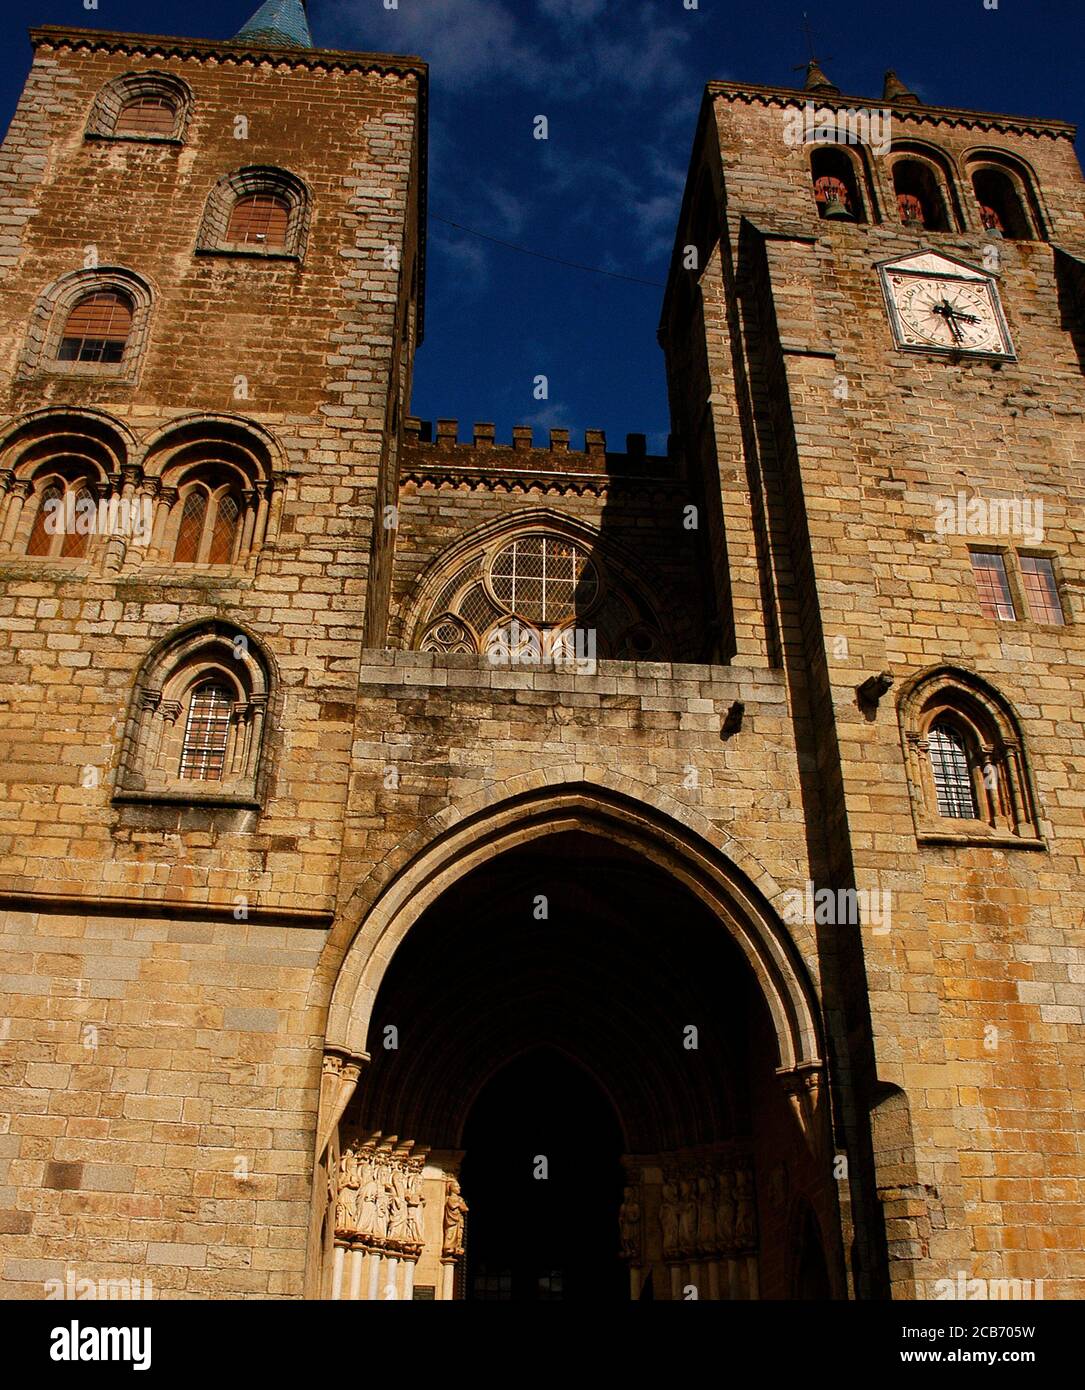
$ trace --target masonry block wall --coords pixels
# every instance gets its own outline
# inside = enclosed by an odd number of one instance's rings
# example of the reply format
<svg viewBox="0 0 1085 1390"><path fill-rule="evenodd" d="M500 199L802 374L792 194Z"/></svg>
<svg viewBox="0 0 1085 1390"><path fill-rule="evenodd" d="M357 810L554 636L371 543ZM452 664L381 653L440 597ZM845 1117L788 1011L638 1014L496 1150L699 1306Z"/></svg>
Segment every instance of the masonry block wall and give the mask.
<svg viewBox="0 0 1085 1390"><path fill-rule="evenodd" d="M34 64L0 158L4 170L0 379L5 487L17 498L25 459L41 448L107 460L103 494L158 498L161 470L181 447L225 441L260 457L266 537L248 565L174 566L169 557L94 536L82 559L26 556L27 518L0 555L4 789L0 876L5 909L4 1079L11 1116L3 1135L4 1276L10 1293L41 1297L43 1279L71 1264L105 1275L140 1265L162 1293L289 1294L300 1290L320 1064L305 997L334 904L375 508L384 469L394 468L388 422L410 385L405 340L416 338L419 176L424 154L425 65L415 60L49 29L34 32ZM215 618L263 645L275 687L263 809L114 803L112 793L137 673L154 646L180 626ZM63 276L93 265L131 270L152 292L147 329L134 379L25 367L27 343L40 297ZM247 165L285 169L309 190L308 238L299 259L202 254L198 249L206 205L220 179ZM158 72L187 84L192 100L182 138L155 142L87 137L96 98L116 78ZM233 1151L264 1155L246 1183L233 1178Z"/></svg>
<svg viewBox="0 0 1085 1390"><path fill-rule="evenodd" d="M1048 1296L1078 1297L1085 1272L1080 1131L1081 1008L1085 1002L1080 873L1082 864L1083 490L1080 475L1085 400L1079 303L1066 284L1085 251L1083 186L1068 126L890 102L894 147L941 152L961 226L942 232L901 227L886 158L870 160L870 199L877 211L865 225L819 220L811 188L810 150L785 139L786 119L808 101L831 110L863 105L859 98L710 84L678 245L704 239L692 190L707 189L720 233L694 298L674 275L664 319L664 341L680 341L690 314L704 318L718 468L737 467L747 483L718 525L755 536L771 560L764 651L789 674L797 742L818 769L805 804L822 807L827 834L811 851L829 882L890 889L895 913L891 932L861 932L862 1008L837 1026L848 1037L860 1104L875 1114L873 1163L884 1208L894 1289L932 1295L936 1281L964 1268L967 1277L1042 1279ZM859 706L856 685L884 669L899 688L918 673L945 662L979 674L1015 706L1043 818L1043 848L917 844L895 692L871 716ZM1017 362L915 356L895 348L876 266L922 248L982 266L992 249ZM969 545L1003 551L1011 575L1021 552L1048 555L1059 577L1066 626L1032 622L1019 601L1017 622L984 617L971 572ZM1046 240L994 239L981 225L966 161L982 150L1032 169ZM946 534L936 526L938 499L957 495L1041 501L1043 537ZM680 433L698 430L699 394L687 390L675 347L671 379ZM859 1038L868 997L871 1055Z"/></svg>

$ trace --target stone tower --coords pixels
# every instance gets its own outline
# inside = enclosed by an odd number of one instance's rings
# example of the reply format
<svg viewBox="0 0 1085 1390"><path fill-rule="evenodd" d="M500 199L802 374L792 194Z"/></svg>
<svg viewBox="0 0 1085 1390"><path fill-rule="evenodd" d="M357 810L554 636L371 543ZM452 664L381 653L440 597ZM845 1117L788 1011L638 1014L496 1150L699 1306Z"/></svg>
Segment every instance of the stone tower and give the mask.
<svg viewBox="0 0 1085 1390"><path fill-rule="evenodd" d="M947 1278L1043 1280L1050 1296L1079 1296L1083 1264L1078 1087L1083 991L1081 863L1082 499L1085 202L1069 125L924 105L890 72L881 101L843 96L813 62L803 92L717 81L705 91L662 321L674 421L702 491L708 516L717 658L785 675L814 884L884 895L893 924L817 927L834 1051L850 1072L836 1112L851 1155L869 1150L871 1184L851 1197L882 1209L893 1291L933 1296Z"/></svg>
<svg viewBox="0 0 1085 1390"><path fill-rule="evenodd" d="M314 49L302 0L268 0L233 41L216 42L45 27L3 151L0 476L2 1053L10 1125L0 1137L4 1293L33 1299L73 1281L151 1283L156 1296L391 1298L797 1298L932 1294L942 1279L1043 1280L1048 1298L1080 1292L1081 863L1081 623L1082 197L1066 125L925 107L894 77L880 105L843 97L815 65L803 91L711 83L701 115L662 320L674 428L666 457L555 428L546 442L409 414L424 288L426 66L419 59Z"/></svg>

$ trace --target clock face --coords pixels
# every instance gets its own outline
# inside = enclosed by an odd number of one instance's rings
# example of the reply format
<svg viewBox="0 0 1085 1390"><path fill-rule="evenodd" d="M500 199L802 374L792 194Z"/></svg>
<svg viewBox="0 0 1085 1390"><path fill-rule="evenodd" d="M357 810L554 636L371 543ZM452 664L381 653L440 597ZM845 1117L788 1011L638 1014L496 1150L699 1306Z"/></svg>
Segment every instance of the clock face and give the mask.
<svg viewBox="0 0 1085 1390"><path fill-rule="evenodd" d="M883 266L883 283L898 346L908 350L989 356L1011 359L1015 356L992 277L941 257L908 258L925 264Z"/></svg>

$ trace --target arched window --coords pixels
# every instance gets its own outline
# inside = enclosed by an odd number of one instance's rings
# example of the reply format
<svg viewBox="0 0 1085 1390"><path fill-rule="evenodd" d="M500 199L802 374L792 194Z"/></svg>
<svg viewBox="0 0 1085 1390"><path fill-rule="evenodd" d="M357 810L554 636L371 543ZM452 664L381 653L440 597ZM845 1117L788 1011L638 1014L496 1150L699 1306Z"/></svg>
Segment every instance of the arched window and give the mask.
<svg viewBox="0 0 1085 1390"><path fill-rule="evenodd" d="M27 546L27 555L48 555L52 552L53 540L57 530L53 520L63 508L64 489L62 485L54 482L49 484L41 493L39 505Z"/></svg>
<svg viewBox="0 0 1085 1390"><path fill-rule="evenodd" d="M127 297L115 290L91 292L79 299L67 316L57 354L59 362L121 363L132 331L133 305Z"/></svg>
<svg viewBox="0 0 1085 1390"><path fill-rule="evenodd" d="M1012 239L1031 240L1035 234L1021 191L1012 176L1005 170L990 166L975 168L972 174L972 184L980 210L982 224L987 231Z"/></svg>
<svg viewBox="0 0 1085 1390"><path fill-rule="evenodd" d="M38 504L26 546L26 555L59 558L82 558L88 553L90 537L96 530L97 508L94 494L82 478L69 481L54 477L39 485Z"/></svg>
<svg viewBox="0 0 1085 1390"><path fill-rule="evenodd" d="M945 196L940 177L931 165L921 159L897 158L892 167L892 176L900 220L905 226L917 226L934 231L947 231L950 227Z"/></svg>
<svg viewBox="0 0 1085 1390"><path fill-rule="evenodd" d="M182 487L176 505L176 535L172 556L175 564L230 564L235 560L243 507L228 483L217 482L213 474Z"/></svg>
<svg viewBox="0 0 1085 1390"><path fill-rule="evenodd" d="M284 199L272 194L258 193L239 198L232 209L225 239L231 244L263 246L273 250L286 246L290 208Z"/></svg>
<svg viewBox="0 0 1085 1390"><path fill-rule="evenodd" d="M177 123L177 110L174 102L161 95L147 94L127 101L119 111L113 132L118 135L147 136L173 136Z"/></svg>
<svg viewBox="0 0 1085 1390"><path fill-rule="evenodd" d="M207 780L221 780L224 771L227 748L229 742L232 702L230 692L220 682L209 680L194 686L189 694L179 771L180 777Z"/></svg>
<svg viewBox="0 0 1085 1390"><path fill-rule="evenodd" d="M943 718L931 727L928 737L928 750L932 768L937 807L940 815L955 818L973 819L978 817L978 808L972 780L973 772L965 736L951 723Z"/></svg>
<svg viewBox="0 0 1085 1390"><path fill-rule="evenodd" d="M148 340L153 296L149 284L133 271L115 265L68 272L42 291L32 314L18 370L23 377L40 372L112 377L130 382L136 381Z"/></svg>
<svg viewBox="0 0 1085 1390"><path fill-rule="evenodd" d="M811 173L815 203L822 220L837 220L863 223L867 221L864 203L852 158L842 148L815 148L811 154Z"/></svg>
<svg viewBox="0 0 1085 1390"><path fill-rule="evenodd" d="M181 78L171 73L149 71L125 74L107 83L98 94L92 108L86 131L88 140L182 141L192 104L191 90Z"/></svg>
<svg viewBox="0 0 1085 1390"><path fill-rule="evenodd" d="M250 166L220 178L208 199L196 246L197 254L303 257L307 238L311 200L306 184L288 171L268 166Z"/></svg>
<svg viewBox="0 0 1085 1390"><path fill-rule="evenodd" d="M1035 847L1042 846L1031 781L1016 717L1005 699L973 673L946 666L916 677L904 689L899 706L917 835L921 840L954 841Z"/></svg>
<svg viewBox="0 0 1085 1390"><path fill-rule="evenodd" d="M271 686L267 661L254 638L224 623L210 622L186 629L160 645L146 662L137 681L124 738L114 797L121 801L162 801L259 806L264 782L264 748L265 721Z"/></svg>

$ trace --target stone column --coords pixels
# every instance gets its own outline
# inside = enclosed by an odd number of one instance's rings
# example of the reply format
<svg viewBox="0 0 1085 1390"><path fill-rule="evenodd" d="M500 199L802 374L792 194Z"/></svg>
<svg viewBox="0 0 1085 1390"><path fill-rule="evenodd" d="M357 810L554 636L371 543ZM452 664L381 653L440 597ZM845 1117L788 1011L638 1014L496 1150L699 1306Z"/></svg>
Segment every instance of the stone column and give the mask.
<svg viewBox="0 0 1085 1390"><path fill-rule="evenodd" d="M358 1301L361 1297L362 1273L365 1256L365 1251L360 1245L354 1245L350 1250L349 1256L350 1276L349 1292L348 1296L351 1301Z"/></svg>
<svg viewBox="0 0 1085 1390"><path fill-rule="evenodd" d="M403 1284L402 1297L404 1301L413 1301L413 1289L416 1260L408 1258L403 1261Z"/></svg>
<svg viewBox="0 0 1085 1390"><path fill-rule="evenodd" d="M441 1264L442 1275L441 1288L441 1299L445 1301L452 1301L454 1297L455 1261L451 1259L442 1259Z"/></svg>
<svg viewBox="0 0 1085 1390"><path fill-rule="evenodd" d="M5 547L14 545L19 528L19 524L26 500L32 493L32 482L27 479L18 479L12 484L11 497L0 543Z"/></svg>
<svg viewBox="0 0 1085 1390"><path fill-rule="evenodd" d="M380 1279L382 1260L381 1252L373 1249L368 1256L368 1284L366 1298L370 1301L377 1301L380 1295Z"/></svg>
<svg viewBox="0 0 1085 1390"><path fill-rule="evenodd" d="M341 1297L346 1250L344 1245L336 1241L333 1257L333 1268L331 1298L338 1301Z"/></svg>

